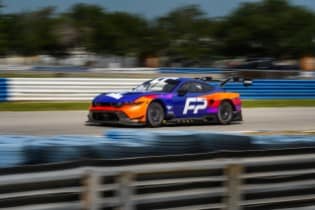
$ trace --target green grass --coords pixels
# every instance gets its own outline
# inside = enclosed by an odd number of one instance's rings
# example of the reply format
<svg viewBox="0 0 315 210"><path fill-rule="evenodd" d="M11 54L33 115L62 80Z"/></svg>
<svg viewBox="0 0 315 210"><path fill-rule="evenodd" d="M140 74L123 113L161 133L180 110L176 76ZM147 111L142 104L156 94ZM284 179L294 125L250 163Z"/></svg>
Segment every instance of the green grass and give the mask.
<svg viewBox="0 0 315 210"><path fill-rule="evenodd" d="M84 102L79 102L0 102L0 111L47 111L68 110L87 110L89 106L90 102ZM270 107L315 107L315 100L244 100L243 103L243 107L247 108Z"/></svg>
<svg viewBox="0 0 315 210"><path fill-rule="evenodd" d="M243 107L249 108L268 107L315 107L315 100L304 100L301 99L297 100L243 100Z"/></svg>
<svg viewBox="0 0 315 210"><path fill-rule="evenodd" d="M49 111L68 110L87 110L89 106L90 102L0 102L0 111Z"/></svg>

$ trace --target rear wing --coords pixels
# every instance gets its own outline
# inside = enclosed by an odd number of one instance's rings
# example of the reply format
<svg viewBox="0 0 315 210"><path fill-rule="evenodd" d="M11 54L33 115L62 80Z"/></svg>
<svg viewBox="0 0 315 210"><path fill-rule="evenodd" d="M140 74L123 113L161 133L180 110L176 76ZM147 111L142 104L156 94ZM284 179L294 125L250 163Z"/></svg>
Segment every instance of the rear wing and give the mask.
<svg viewBox="0 0 315 210"><path fill-rule="evenodd" d="M222 87L226 86L224 85L231 81L234 82L242 82L245 87L251 86L252 84L252 80L246 78L234 77L230 77L220 83L221 88Z"/></svg>
<svg viewBox="0 0 315 210"><path fill-rule="evenodd" d="M211 77L207 77L195 78L203 81L216 82L220 82L220 87L224 87L228 82L242 82L245 87L251 86L252 84L252 80L245 78L238 77L232 76L233 77L228 77L228 78L222 81L223 80L213 80L213 78Z"/></svg>

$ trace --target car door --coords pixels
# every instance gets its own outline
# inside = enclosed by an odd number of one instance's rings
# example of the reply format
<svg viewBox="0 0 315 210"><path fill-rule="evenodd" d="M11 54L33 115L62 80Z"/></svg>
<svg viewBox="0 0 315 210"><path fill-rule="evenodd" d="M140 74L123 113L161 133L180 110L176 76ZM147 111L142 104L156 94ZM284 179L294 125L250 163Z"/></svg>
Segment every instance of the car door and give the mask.
<svg viewBox="0 0 315 210"><path fill-rule="evenodd" d="M206 98L201 97L206 94L203 84L198 82L190 82L192 81L184 83L181 87L179 87L177 91L177 95L174 98L174 111L176 118L197 118L203 116L206 112L207 106L208 106Z"/></svg>

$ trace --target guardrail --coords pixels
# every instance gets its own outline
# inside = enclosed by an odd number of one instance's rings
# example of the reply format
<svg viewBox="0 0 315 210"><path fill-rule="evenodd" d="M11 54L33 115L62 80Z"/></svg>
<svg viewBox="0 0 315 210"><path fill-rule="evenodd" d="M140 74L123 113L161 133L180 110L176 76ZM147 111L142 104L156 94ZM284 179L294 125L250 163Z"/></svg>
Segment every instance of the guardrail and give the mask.
<svg viewBox="0 0 315 210"><path fill-rule="evenodd" d="M11 210L44 210L84 209L89 210L112 209L130 210L163 209L179 210L216 209L236 210L247 209L275 209L279 210L296 209L315 209L315 167L314 163L315 149L300 149L298 150L265 151L226 153L196 155L157 157L133 159L112 160L108 161L98 160L89 160L52 165L31 166L19 168L0 169L0 209Z"/></svg>
<svg viewBox="0 0 315 210"><path fill-rule="evenodd" d="M130 90L147 79L139 78L132 79L110 78L103 79L83 78L9 78L7 79L0 79L0 101L34 101L38 100L42 101L47 100L61 100L65 101L78 100L90 100L98 94L104 92L121 92ZM252 86L246 88L239 83L230 83L226 85L226 90L229 91L239 92L243 99L315 99L315 80L254 80Z"/></svg>

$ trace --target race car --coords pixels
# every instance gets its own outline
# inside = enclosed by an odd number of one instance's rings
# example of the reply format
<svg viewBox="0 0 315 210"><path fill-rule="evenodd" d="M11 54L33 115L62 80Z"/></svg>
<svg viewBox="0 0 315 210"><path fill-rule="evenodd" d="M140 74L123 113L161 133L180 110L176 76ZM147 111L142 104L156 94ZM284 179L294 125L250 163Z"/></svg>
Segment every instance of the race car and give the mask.
<svg viewBox="0 0 315 210"><path fill-rule="evenodd" d="M192 121L217 122L224 125L231 123L233 121L242 121L241 99L239 93L230 92L226 92L223 87L231 78L219 83L208 77L204 78L184 78L162 77L149 80L134 88L132 91L123 93L103 93L94 98L89 109L88 119L87 124L118 124L131 125L138 124L147 125L151 127L157 127L167 123L185 121ZM244 85L249 85L250 81L244 81Z"/></svg>

